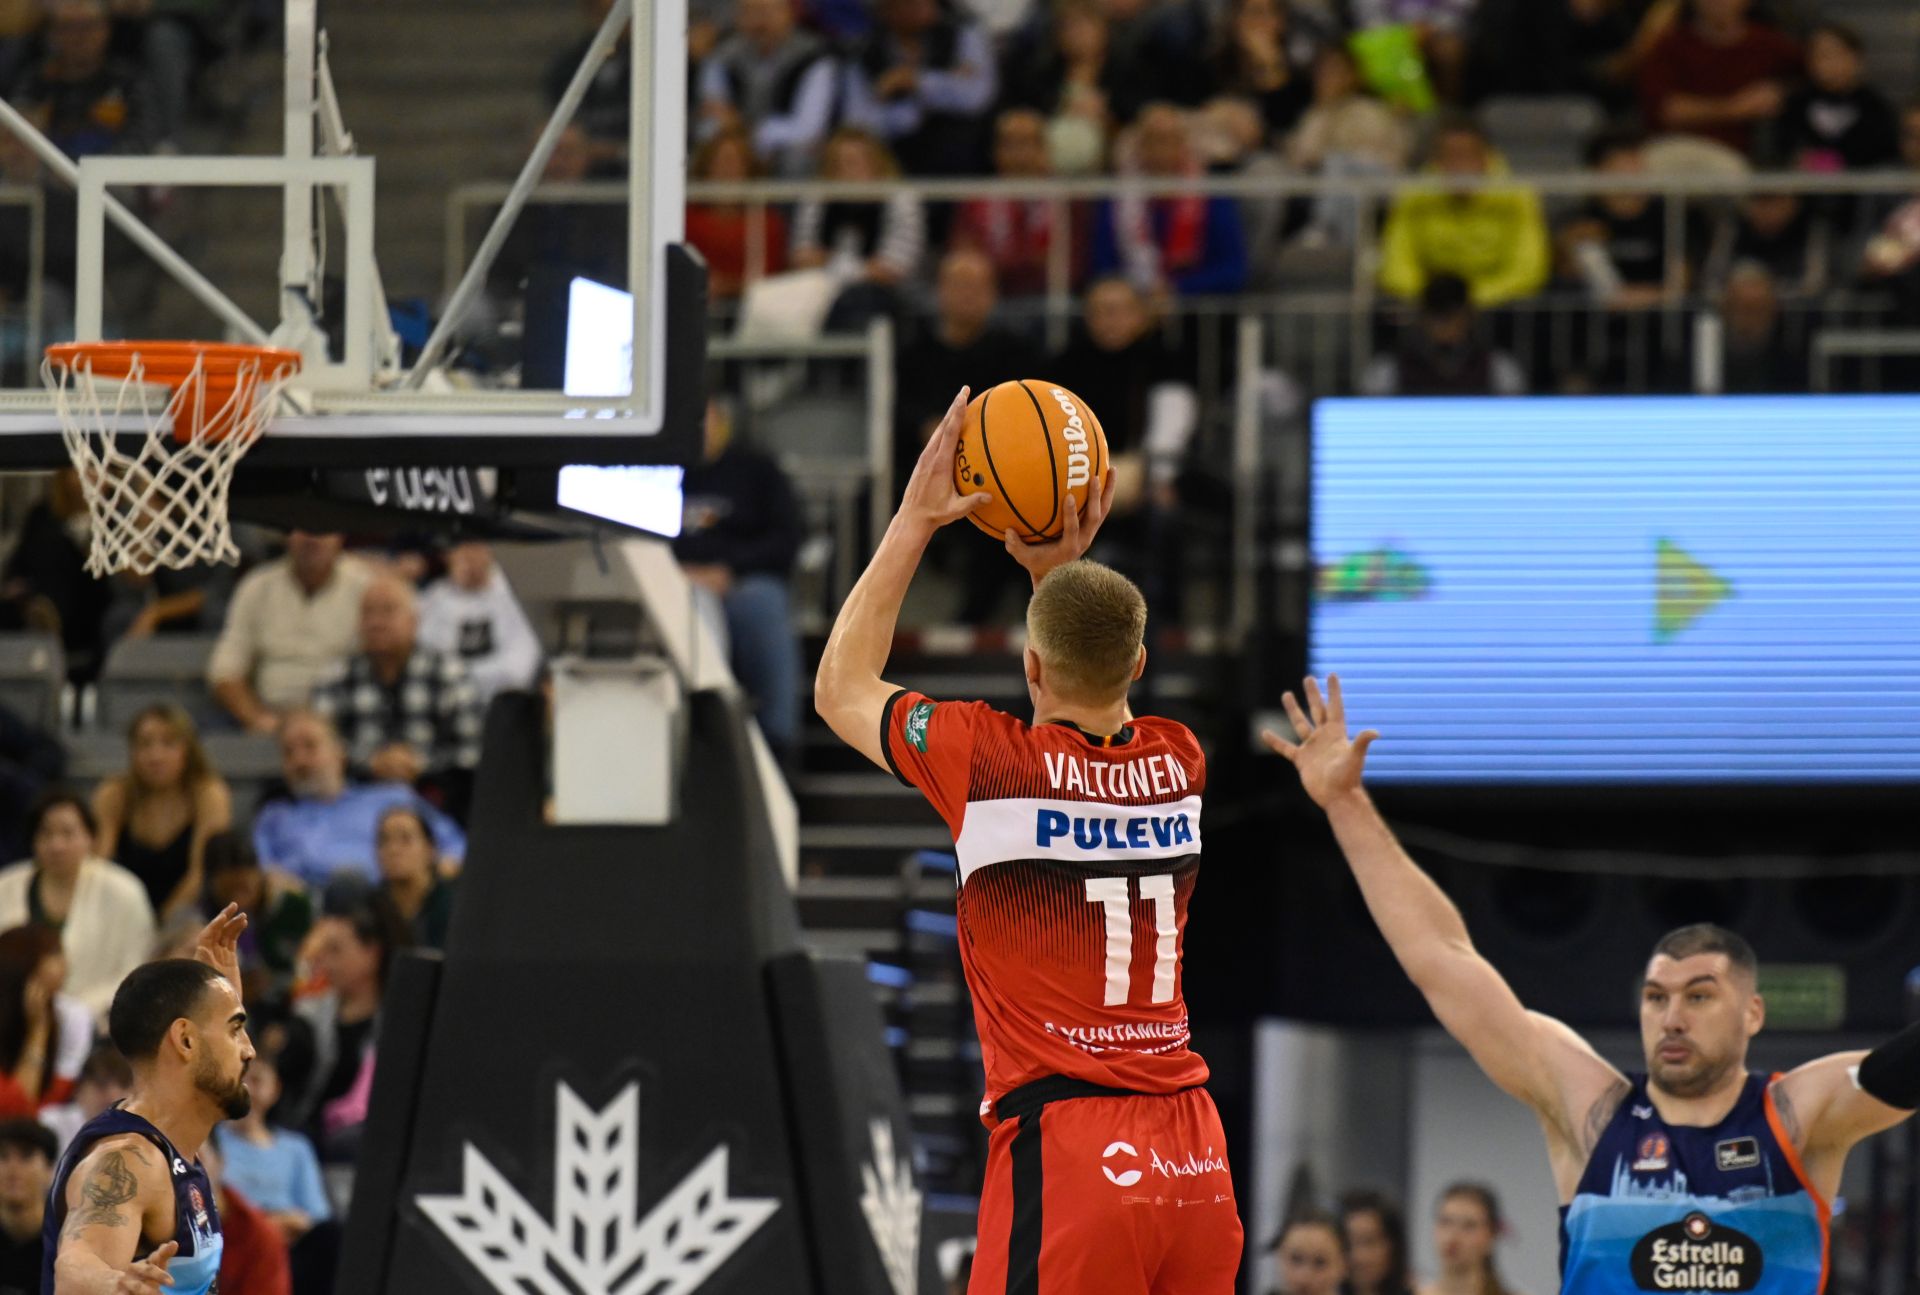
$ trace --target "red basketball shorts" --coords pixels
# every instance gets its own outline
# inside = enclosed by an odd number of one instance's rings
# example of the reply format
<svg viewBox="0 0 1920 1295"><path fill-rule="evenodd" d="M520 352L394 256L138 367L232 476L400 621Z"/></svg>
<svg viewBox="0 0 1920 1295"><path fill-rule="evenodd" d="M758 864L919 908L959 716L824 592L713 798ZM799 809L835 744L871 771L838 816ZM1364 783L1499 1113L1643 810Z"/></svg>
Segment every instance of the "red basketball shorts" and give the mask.
<svg viewBox="0 0 1920 1295"><path fill-rule="evenodd" d="M1024 1089L1000 1103L1001 1122L992 1132L968 1295L1233 1295L1244 1241L1220 1121L1209 1095L1199 1088L1167 1096L1138 1095L1072 1096L1030 1105L1016 1101Z"/></svg>

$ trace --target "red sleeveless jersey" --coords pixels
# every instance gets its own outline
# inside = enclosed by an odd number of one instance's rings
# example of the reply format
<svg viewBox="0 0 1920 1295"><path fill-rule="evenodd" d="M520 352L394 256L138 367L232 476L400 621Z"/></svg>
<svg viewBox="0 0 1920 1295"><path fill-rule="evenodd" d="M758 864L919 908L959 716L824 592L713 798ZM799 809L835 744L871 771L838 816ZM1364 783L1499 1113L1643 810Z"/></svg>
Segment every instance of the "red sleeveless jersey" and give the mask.
<svg viewBox="0 0 1920 1295"><path fill-rule="evenodd" d="M904 690L890 698L883 715L882 744L897 777L920 790L945 820L954 838L958 867L958 938L986 1070L985 1122L1001 1095L1050 1074L1150 1094L1172 1093L1205 1082L1208 1067L1191 1048L1181 977L1182 942L1199 864L1204 757L1195 736L1178 722L1138 718L1113 739L1090 737L1068 723L1033 726L981 703L938 702Z"/></svg>

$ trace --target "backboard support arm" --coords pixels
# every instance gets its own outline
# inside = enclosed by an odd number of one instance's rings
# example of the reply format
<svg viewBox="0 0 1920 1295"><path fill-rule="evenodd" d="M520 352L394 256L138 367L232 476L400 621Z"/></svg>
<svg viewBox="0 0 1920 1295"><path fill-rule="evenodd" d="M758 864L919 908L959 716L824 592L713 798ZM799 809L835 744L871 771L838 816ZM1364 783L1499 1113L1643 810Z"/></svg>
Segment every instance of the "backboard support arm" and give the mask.
<svg viewBox="0 0 1920 1295"><path fill-rule="evenodd" d="M267 332L111 193L103 193L101 198L103 215L152 258L194 298L220 317L242 340L255 345L269 344ZM5 100L0 98L0 123L24 142L59 180L77 191L81 188L80 168L32 122Z"/></svg>

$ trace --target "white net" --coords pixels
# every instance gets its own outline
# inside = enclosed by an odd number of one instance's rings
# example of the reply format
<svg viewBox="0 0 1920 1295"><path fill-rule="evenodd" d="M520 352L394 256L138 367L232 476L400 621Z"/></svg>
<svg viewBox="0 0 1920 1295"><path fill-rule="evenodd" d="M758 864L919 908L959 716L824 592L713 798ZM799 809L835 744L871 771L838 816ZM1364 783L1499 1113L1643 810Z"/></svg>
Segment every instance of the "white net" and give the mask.
<svg viewBox="0 0 1920 1295"><path fill-rule="evenodd" d="M91 543L86 569L97 577L124 570L146 575L161 567L182 568L202 563L236 563L241 556L232 539L228 500L236 466L266 428L281 391L299 367L273 354L238 361L222 360L210 380L207 355L197 354L182 377L169 368L164 382L150 376L138 352L113 357L113 375L97 374L89 356L62 348L47 355L41 367L89 508Z"/></svg>

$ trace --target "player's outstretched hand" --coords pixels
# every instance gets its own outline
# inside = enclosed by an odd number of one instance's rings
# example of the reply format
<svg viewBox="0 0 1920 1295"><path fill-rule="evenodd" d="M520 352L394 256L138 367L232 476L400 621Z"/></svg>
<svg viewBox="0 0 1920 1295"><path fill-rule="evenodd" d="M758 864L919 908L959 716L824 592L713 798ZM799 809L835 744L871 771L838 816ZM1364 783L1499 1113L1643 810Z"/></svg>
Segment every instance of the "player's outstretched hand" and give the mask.
<svg viewBox="0 0 1920 1295"><path fill-rule="evenodd" d="M992 499L985 492L962 496L954 484L954 462L970 396L970 388L963 387L923 449L907 485L898 514L901 518L925 527L929 532L960 519Z"/></svg>
<svg viewBox="0 0 1920 1295"><path fill-rule="evenodd" d="M115 1295L153 1295L175 1284L166 1266L178 1251L178 1241L169 1241L157 1248L144 1260L134 1262L116 1275Z"/></svg>
<svg viewBox="0 0 1920 1295"><path fill-rule="evenodd" d="M1307 702L1305 712L1292 692L1284 695L1283 706L1300 740L1292 743L1269 730L1261 734L1266 745L1294 765L1309 796L1323 809L1361 788L1366 752L1379 733L1370 729L1351 739L1347 736L1343 696L1338 675L1329 676L1328 695L1324 700L1317 682L1311 675L1304 680L1303 692Z"/></svg>
<svg viewBox="0 0 1920 1295"><path fill-rule="evenodd" d="M1051 542L1029 543L1021 541L1014 530L1008 529L1004 534L1005 548L1016 562L1029 572L1036 589L1042 579L1054 569L1084 556L1110 512L1114 494L1116 477L1113 469L1109 467L1099 490L1086 499L1084 507L1075 495L1069 494L1061 535Z"/></svg>
<svg viewBox="0 0 1920 1295"><path fill-rule="evenodd" d="M237 994L242 985L238 943L241 934L248 925L247 915L235 904L229 904L204 927L197 938L195 953L196 958L212 967L228 980Z"/></svg>

